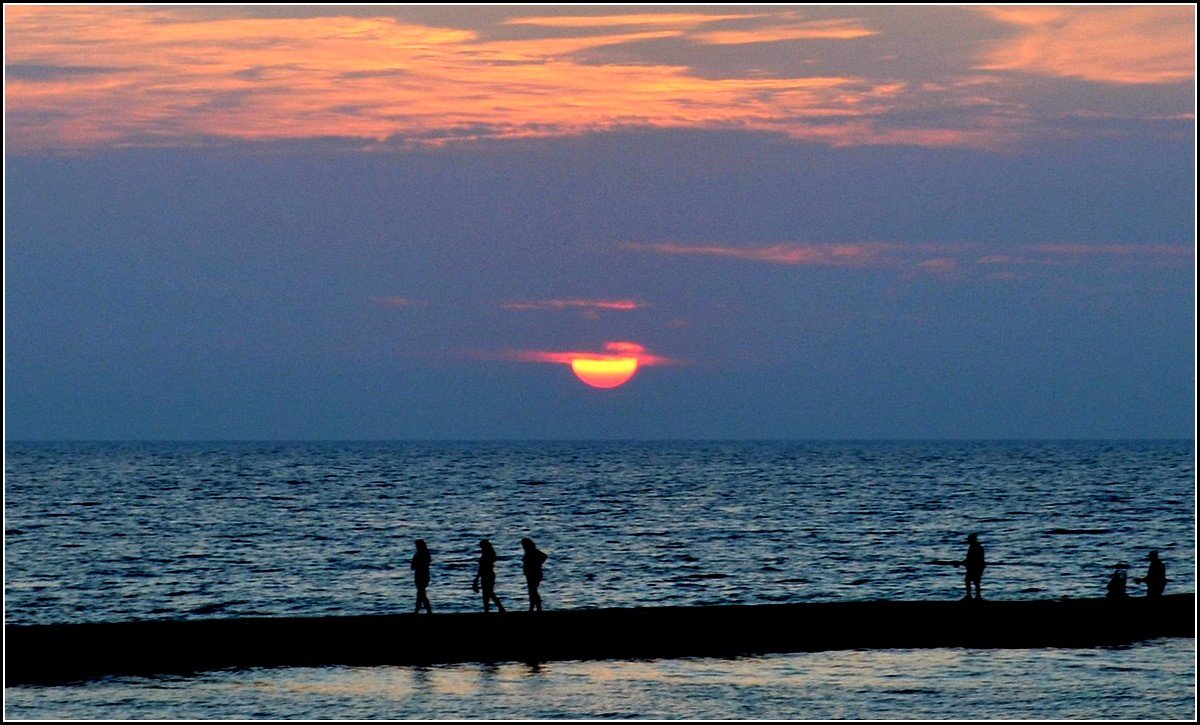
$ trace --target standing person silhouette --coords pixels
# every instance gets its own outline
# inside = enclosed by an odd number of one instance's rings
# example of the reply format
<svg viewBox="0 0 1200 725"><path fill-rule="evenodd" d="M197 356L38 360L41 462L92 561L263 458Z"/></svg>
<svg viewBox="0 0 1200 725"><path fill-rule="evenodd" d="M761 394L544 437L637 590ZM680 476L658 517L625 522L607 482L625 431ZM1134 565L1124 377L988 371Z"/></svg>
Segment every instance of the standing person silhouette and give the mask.
<svg viewBox="0 0 1200 725"><path fill-rule="evenodd" d="M1147 596L1153 598L1157 598L1161 596L1165 588L1166 580L1167 582L1165 573L1166 569L1165 564L1158 558L1158 552L1155 550L1149 553L1148 558L1150 562L1146 577L1135 579L1135 583L1145 583L1147 587Z"/></svg>
<svg viewBox="0 0 1200 725"><path fill-rule="evenodd" d="M521 542L525 552L523 558L523 570L527 583L529 598L529 611L542 611L542 601L538 592L538 587L542 579L542 566L548 557L545 553L537 549L532 539L524 537Z"/></svg>
<svg viewBox="0 0 1200 725"><path fill-rule="evenodd" d="M432 613L431 605L427 597L426 590L430 582L431 554L424 539L416 539L416 552L410 561L410 568L414 573L414 580L417 591L414 614L418 613L423 605L428 613Z"/></svg>
<svg viewBox="0 0 1200 725"><path fill-rule="evenodd" d="M957 562L954 566L965 565L966 569L964 579L966 590L965 600L971 600L971 587L974 583L976 600L981 600L980 584L985 565L985 556L983 547L978 541L977 534L971 533L968 537L969 548L965 560L961 562Z"/></svg>
<svg viewBox="0 0 1200 725"><path fill-rule="evenodd" d="M478 566L478 572L472 583L472 590L478 594L482 583L482 599L484 612L490 611L489 602L494 601L499 612L506 611L494 591L495 580L494 565L498 557L492 545L486 539L481 541L479 546L481 554Z"/></svg>

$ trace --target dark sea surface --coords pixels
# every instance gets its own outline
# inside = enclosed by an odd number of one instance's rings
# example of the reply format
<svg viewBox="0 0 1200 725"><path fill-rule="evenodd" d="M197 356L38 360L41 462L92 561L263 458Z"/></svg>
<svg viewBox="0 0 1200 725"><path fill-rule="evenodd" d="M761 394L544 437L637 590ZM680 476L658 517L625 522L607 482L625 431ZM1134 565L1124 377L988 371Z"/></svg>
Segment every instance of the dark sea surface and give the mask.
<svg viewBox="0 0 1200 725"><path fill-rule="evenodd" d="M1195 591L1195 449L1193 441L1156 442L182 443L8 443L6 449L5 619L8 624L282 615L384 614L411 611L414 591L408 566L415 538L426 538L433 553L432 602L436 612L479 609L471 589L480 538L490 539L498 550L497 593L511 607L524 608L519 539L530 535L549 556L541 590L547 609L886 599L955 599L962 596L962 570L931 562L963 558L967 533L976 531L988 554L983 596L996 600L1102 596L1113 563L1129 562L1132 577L1144 574L1146 552L1156 548L1168 566L1168 591ZM1127 647L1074 650L895 650L829 652L738 658L370 668L294 668L221 672L192 677L115 678L69 687L6 687L5 715L20 718L503 718L512 717L819 718L1191 718L1195 713L1195 640L1163 639Z"/></svg>

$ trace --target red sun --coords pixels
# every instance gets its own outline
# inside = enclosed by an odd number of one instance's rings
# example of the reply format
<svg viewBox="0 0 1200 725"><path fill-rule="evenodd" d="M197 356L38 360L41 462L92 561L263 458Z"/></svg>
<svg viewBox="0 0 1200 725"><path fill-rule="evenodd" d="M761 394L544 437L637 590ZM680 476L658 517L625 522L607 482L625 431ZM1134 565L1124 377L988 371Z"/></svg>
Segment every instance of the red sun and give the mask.
<svg viewBox="0 0 1200 725"><path fill-rule="evenodd" d="M598 388L612 388L620 386L630 380L638 370L638 361L636 357L593 358L585 357L579 357L571 360L571 368L575 375L586 384Z"/></svg>

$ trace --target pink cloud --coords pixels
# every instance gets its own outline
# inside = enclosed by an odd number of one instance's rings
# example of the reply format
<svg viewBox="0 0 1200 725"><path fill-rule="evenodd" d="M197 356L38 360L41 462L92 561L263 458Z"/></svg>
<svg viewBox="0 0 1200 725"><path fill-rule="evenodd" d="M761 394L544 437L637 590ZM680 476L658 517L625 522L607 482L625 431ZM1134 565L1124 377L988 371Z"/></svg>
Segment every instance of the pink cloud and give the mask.
<svg viewBox="0 0 1200 725"><path fill-rule="evenodd" d="M387 308L400 309L424 305L426 301L401 296L385 295L373 296L370 298L372 302L379 306Z"/></svg>
<svg viewBox="0 0 1200 725"><path fill-rule="evenodd" d="M1045 268L1064 267L1085 262L1096 263L1119 260L1123 266L1133 265L1159 266L1189 263L1195 258L1192 247L1169 245L1093 245L1077 244L1045 244L1027 245L1016 248L1013 253L982 255L974 263L982 267L1041 267Z"/></svg>
<svg viewBox="0 0 1200 725"><path fill-rule="evenodd" d="M469 9L446 11L437 23L426 24L385 11L316 17L197 6L80 5L12 5L5 6L6 143L15 152L68 152L139 146L195 146L337 138L350 141L363 151L444 145L486 139L548 138L639 129L699 129L770 133L836 147L871 145L1003 149L1047 131L1055 132L1071 110L1049 117L1032 110L1040 105L1016 72L1124 85L1181 83L1194 79L1194 11L1189 7L978 7L1007 33L980 37L955 9L921 11L933 24L929 35L954 37L953 47L983 47L975 58L946 57L961 66L937 78L896 70L895 58L925 51L915 46L854 63L854 72L834 72L828 49L874 35L900 41L889 16L806 19L802 10L776 8L751 13L709 8L585 15L568 8L531 6L495 27ZM701 67L714 48L793 41L806 65ZM1078 114L1128 112L1131 104L1123 96L1106 108L1075 108ZM677 43L683 52L665 57L652 49L655 40ZM621 49L598 63L597 49ZM1147 117L1188 118L1147 109Z"/></svg>
<svg viewBox="0 0 1200 725"><path fill-rule="evenodd" d="M444 144L488 138L516 139L566 136L639 128L732 129L772 133L838 146L866 144L995 147L1011 132L973 121L943 128L930 124L879 123L897 111L911 111L916 86L889 78L801 74L786 78L741 71L712 78L685 64L646 58L596 63L584 55L593 49L670 38L697 45L754 43L820 38L824 44L874 33L853 19L799 21L794 11L758 14L634 13L603 16L553 16L548 12L504 22L543 29L555 36L505 40L473 29L424 25L391 17L256 17L178 6L6 6L6 62L9 68L38 69L35 73L10 72L6 80L7 140L11 150L56 151L153 145L180 146L335 137L360 140L362 148ZM710 23L757 17L755 29L713 28Z"/></svg>
<svg viewBox="0 0 1200 725"><path fill-rule="evenodd" d="M1194 79L1195 41L1195 12L1192 6L1157 6L1059 7L1058 6L978 7L977 11L1020 30L1015 35L994 45L982 58L979 68L986 70L1007 70L1117 84L1151 84L1185 82Z"/></svg>
<svg viewBox="0 0 1200 725"><path fill-rule="evenodd" d="M776 244L764 246L739 246L710 244L692 245L669 242L644 244L626 243L620 247L628 250L678 256L704 256L780 265L866 269L921 270L941 276L969 273L970 268L1031 267L1061 267L1089 260L1114 263L1119 259L1122 266L1136 265L1159 266L1166 264L1190 263L1195 257L1192 247L1175 245L1062 244L1013 245L1004 253L981 253L986 245L974 243L917 243Z"/></svg>
<svg viewBox="0 0 1200 725"><path fill-rule="evenodd" d="M950 275L958 272L958 265L957 260L950 258L936 258L922 261L918 266L931 273L941 275Z"/></svg>
<svg viewBox="0 0 1200 725"><path fill-rule="evenodd" d="M1170 245L1099 245L1077 244L1041 244L1028 247L1029 251L1052 255L1089 256L1142 256L1146 257L1161 256L1171 257L1188 256L1194 256L1194 250L1190 247Z"/></svg>
<svg viewBox="0 0 1200 725"><path fill-rule="evenodd" d="M540 310L559 311L569 309L577 309L597 311L631 311L644 308L645 304L632 300L605 300L574 298L558 299L506 302L501 304L502 309L516 311L525 311Z"/></svg>
<svg viewBox="0 0 1200 725"><path fill-rule="evenodd" d="M981 257L976 260L976 264L981 265L1016 265L1029 264L1034 263L1029 259L1021 256L1002 254L992 254Z"/></svg>
<svg viewBox="0 0 1200 725"><path fill-rule="evenodd" d="M635 358L639 366L680 364L677 360L648 352L642 344L625 341L612 341L604 344L603 351L588 351L584 350L564 351L532 350L509 350L498 353L485 353L481 355L488 359L497 359L523 362L565 364L569 365L578 359L593 360L610 360L626 358Z"/></svg>
<svg viewBox="0 0 1200 725"><path fill-rule="evenodd" d="M757 14L665 13L652 12L608 15L568 15L521 17L505 20L506 25L530 25L555 28L603 28L627 26L666 26L674 28L681 28L728 20L740 20L763 17Z"/></svg>
<svg viewBox="0 0 1200 725"><path fill-rule="evenodd" d="M712 256L767 263L800 266L861 267L877 265L884 262L884 252L890 249L890 245L874 244L840 244L818 245L781 244L762 247L740 247L721 245L687 245L672 243L639 244L629 243L620 246L625 249L671 255Z"/></svg>
<svg viewBox="0 0 1200 725"><path fill-rule="evenodd" d="M591 63L579 55L593 48L675 37L693 26L724 18L700 13L637 14L608 17L532 17L524 21L545 27L612 27L612 31L513 40L489 38L473 30L427 26L387 17L247 17L208 15L194 8L134 6L6 6L6 61L11 67L48 69L35 76L10 75L6 84L9 145L26 150L213 143L213 139L272 140L337 136L384 144L399 136L413 144L440 145L458 140L566 136L628 128L742 128L813 137L837 132L816 120L870 114L873 83L845 77L701 77L686 66L653 62ZM103 57L103 68L84 77L70 70ZM621 32L621 26L632 23L638 32Z"/></svg>
<svg viewBox="0 0 1200 725"><path fill-rule="evenodd" d="M845 40L876 35L877 31L862 26L858 21L850 19L811 21L789 25L741 30L717 30L698 33L690 37L704 44L725 45L748 44L798 40L825 39L838 39Z"/></svg>

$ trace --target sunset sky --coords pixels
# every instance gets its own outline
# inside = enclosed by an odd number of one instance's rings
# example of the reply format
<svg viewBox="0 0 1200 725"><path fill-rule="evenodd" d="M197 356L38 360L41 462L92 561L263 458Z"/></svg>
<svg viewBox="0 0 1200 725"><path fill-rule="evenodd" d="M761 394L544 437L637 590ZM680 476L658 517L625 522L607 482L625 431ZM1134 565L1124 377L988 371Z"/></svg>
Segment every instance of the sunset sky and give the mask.
<svg viewBox="0 0 1200 725"><path fill-rule="evenodd" d="M1043 438L1191 438L1195 411L1195 9L1191 6L967 7L739 6L5 6L5 402L8 439ZM594 364L636 358L636 374L616 387L594 388L571 373L580 356Z"/></svg>

